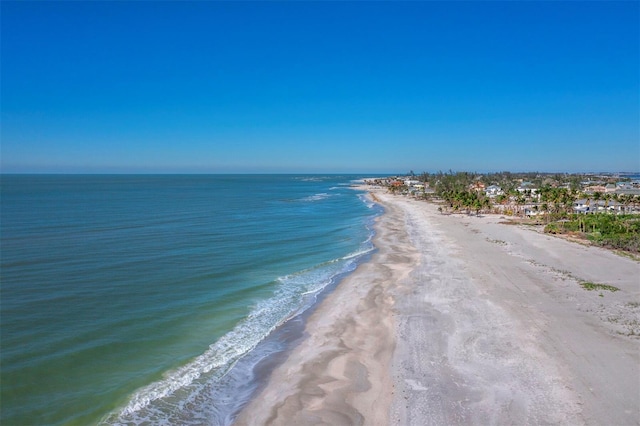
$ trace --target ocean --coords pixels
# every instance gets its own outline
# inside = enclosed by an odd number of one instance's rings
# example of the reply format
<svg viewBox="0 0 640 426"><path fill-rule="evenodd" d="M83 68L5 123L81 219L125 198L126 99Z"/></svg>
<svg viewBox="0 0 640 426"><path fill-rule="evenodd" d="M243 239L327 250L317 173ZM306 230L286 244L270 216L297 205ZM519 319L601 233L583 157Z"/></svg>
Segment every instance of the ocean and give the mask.
<svg viewBox="0 0 640 426"><path fill-rule="evenodd" d="M229 424L266 378L268 372L302 336L305 317L325 294L372 254L372 223L381 210L349 185L360 176L221 175L1 175L1 189L1 424L8 425Z"/></svg>

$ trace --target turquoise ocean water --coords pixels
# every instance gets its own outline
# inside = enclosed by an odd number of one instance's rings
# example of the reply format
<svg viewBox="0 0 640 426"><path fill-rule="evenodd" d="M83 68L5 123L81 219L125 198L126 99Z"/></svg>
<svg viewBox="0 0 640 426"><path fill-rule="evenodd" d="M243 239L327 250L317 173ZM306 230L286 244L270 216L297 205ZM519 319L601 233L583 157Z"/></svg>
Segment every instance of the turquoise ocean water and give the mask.
<svg viewBox="0 0 640 426"><path fill-rule="evenodd" d="M371 254L372 221L380 211L349 185L358 176L228 175L131 175L3 175L1 179L1 424L6 425L43 424L229 424L275 362L300 337L304 317L327 291Z"/></svg>

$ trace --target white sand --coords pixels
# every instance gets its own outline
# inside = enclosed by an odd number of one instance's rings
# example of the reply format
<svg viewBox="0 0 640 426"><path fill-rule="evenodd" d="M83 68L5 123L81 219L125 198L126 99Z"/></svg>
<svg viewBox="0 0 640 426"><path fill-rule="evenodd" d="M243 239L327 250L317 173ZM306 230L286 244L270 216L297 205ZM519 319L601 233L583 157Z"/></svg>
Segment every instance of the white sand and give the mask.
<svg viewBox="0 0 640 426"><path fill-rule="evenodd" d="M273 373L266 387L240 415L235 423L243 425L364 424L370 425L545 424L640 425L640 263L597 248L587 247L520 227L498 223L500 217L443 216L433 205L387 194L379 189L374 194L387 210L378 222L375 243L379 249L371 261L359 267L323 303L307 322L307 337ZM579 286L581 280L616 286L620 291L588 291Z"/></svg>

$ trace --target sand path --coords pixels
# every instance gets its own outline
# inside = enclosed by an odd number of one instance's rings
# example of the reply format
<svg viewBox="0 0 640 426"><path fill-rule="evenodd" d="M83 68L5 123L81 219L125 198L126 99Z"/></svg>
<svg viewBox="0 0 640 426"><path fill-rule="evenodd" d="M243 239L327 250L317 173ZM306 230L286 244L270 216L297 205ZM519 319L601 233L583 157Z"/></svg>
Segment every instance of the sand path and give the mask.
<svg viewBox="0 0 640 426"><path fill-rule="evenodd" d="M236 424L426 425L465 424L585 424L640 425L640 263L597 248L586 247L516 226L500 224L498 217L441 216L434 205L394 196L379 190L374 193L387 211L378 221L375 243L379 249L371 261L358 267L322 304L307 322L307 337L273 373L267 386L238 417ZM619 287L620 291L587 291L578 284L583 280Z"/></svg>

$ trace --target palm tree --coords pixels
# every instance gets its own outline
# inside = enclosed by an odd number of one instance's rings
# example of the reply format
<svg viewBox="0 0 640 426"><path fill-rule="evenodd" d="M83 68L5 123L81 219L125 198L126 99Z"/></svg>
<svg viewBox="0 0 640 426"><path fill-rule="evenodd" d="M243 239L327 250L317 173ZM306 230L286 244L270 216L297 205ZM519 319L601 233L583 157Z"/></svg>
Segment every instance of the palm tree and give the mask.
<svg viewBox="0 0 640 426"><path fill-rule="evenodd" d="M565 191L562 202L563 202L565 210L568 213L572 213L573 205L576 199L576 191L571 190L569 191Z"/></svg>
<svg viewBox="0 0 640 426"><path fill-rule="evenodd" d="M482 201L478 198L476 198L473 202L473 207L476 213L476 216L479 216L481 210L483 206L483 205Z"/></svg>
<svg viewBox="0 0 640 426"><path fill-rule="evenodd" d="M539 198L541 202L546 202L549 200L549 196L552 188L548 185L544 185L539 188L538 194L539 193L540 198Z"/></svg>
<svg viewBox="0 0 640 426"><path fill-rule="evenodd" d="M545 220L547 224L549 221L548 215L549 211L549 206L545 201L541 206L542 209L545 214Z"/></svg>
<svg viewBox="0 0 640 426"><path fill-rule="evenodd" d="M492 206L490 199L486 197L483 197L482 199L482 203L484 208L490 211Z"/></svg>
<svg viewBox="0 0 640 426"><path fill-rule="evenodd" d="M629 204L631 204L633 197L632 195L625 195L623 194L619 196L619 200L623 205L624 213L628 213L629 211Z"/></svg>
<svg viewBox="0 0 640 426"><path fill-rule="evenodd" d="M516 201L519 207L519 210L522 217L524 217L524 206L526 205L527 201L527 199L525 195L520 195L517 199Z"/></svg>
<svg viewBox="0 0 640 426"><path fill-rule="evenodd" d="M609 203L610 203L612 196L613 195L609 193L605 193L604 196L605 203L604 208L605 208L605 212L608 212Z"/></svg>
<svg viewBox="0 0 640 426"><path fill-rule="evenodd" d="M601 192L595 191L597 192L594 192L592 197L594 202L595 207L594 205L595 212L598 212L600 208L599 205L599 201L603 198L603 194Z"/></svg>

